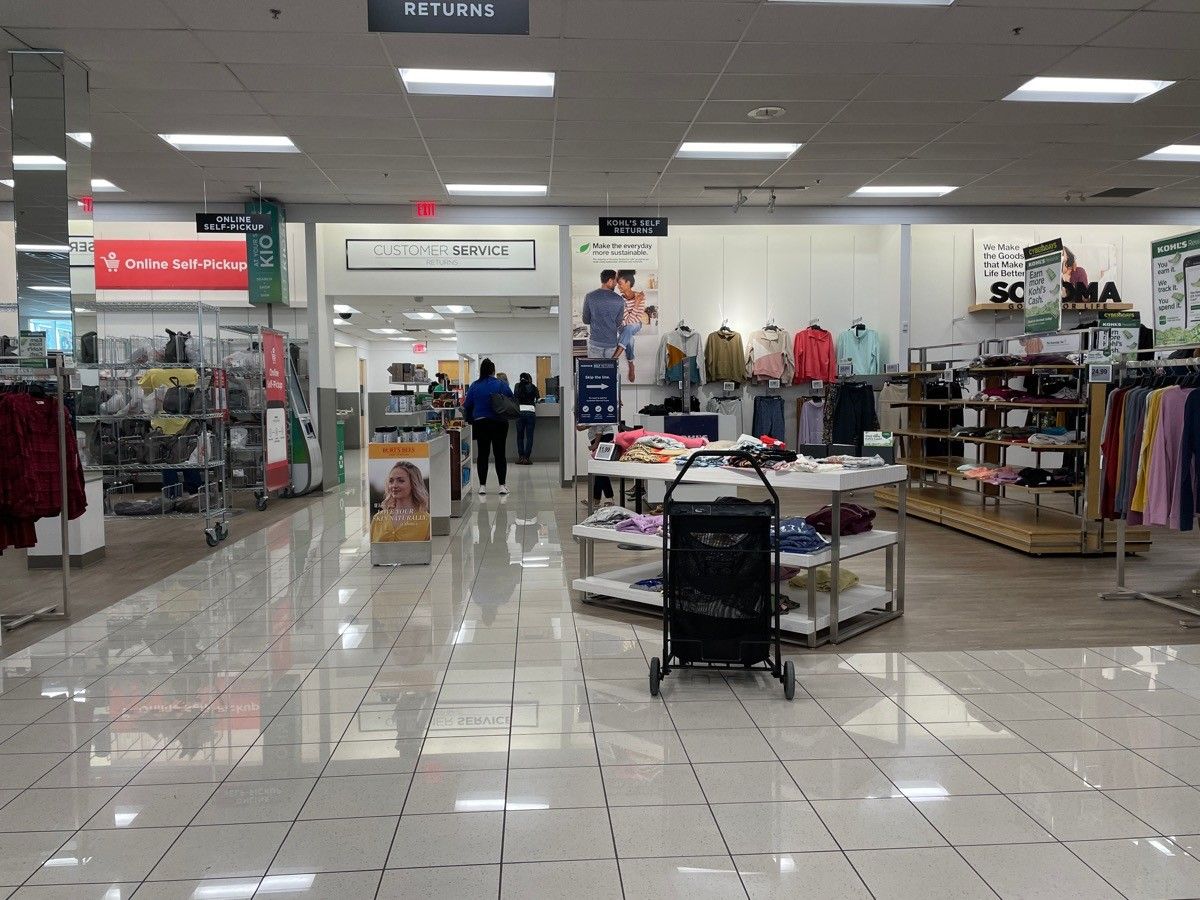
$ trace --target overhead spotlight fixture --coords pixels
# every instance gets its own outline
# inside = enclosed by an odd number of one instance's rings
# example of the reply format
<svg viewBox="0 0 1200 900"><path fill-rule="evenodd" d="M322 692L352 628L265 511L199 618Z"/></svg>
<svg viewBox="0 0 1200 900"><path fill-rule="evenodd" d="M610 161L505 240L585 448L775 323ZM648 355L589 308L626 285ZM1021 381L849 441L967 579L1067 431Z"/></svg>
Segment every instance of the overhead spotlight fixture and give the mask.
<svg viewBox="0 0 1200 900"><path fill-rule="evenodd" d="M749 200L740 188L737 192L737 197L734 205L733 206L733 213L737 214L741 207L745 205Z"/></svg>
<svg viewBox="0 0 1200 900"><path fill-rule="evenodd" d="M1168 80L1155 80L1075 77L1034 77L1003 99L1007 101L1109 103L1135 103L1176 83Z"/></svg>
<svg viewBox="0 0 1200 900"><path fill-rule="evenodd" d="M768 203L766 209L768 214L774 214L776 207L776 194L774 188L770 188Z"/></svg>

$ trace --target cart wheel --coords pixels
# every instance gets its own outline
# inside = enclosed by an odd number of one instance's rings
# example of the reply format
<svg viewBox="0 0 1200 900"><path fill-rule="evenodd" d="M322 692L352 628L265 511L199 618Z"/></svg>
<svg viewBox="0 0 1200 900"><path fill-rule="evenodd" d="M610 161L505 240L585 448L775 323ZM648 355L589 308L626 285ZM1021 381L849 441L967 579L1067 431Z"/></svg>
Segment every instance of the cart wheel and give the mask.
<svg viewBox="0 0 1200 900"><path fill-rule="evenodd" d="M219 523L216 527L216 534L219 541L223 541L227 539L229 535L229 528L227 523Z"/></svg>
<svg viewBox="0 0 1200 900"><path fill-rule="evenodd" d="M658 696L661 679L661 664L659 658L653 657L650 664L649 679L650 692L652 696Z"/></svg>
<svg viewBox="0 0 1200 900"><path fill-rule="evenodd" d="M267 496L257 496L255 500L255 506L258 511L262 511L266 509L268 504Z"/></svg>
<svg viewBox="0 0 1200 900"><path fill-rule="evenodd" d="M206 542L209 547L215 547L219 544L219 539L216 533L215 529L205 529L205 538Z"/></svg>
<svg viewBox="0 0 1200 900"><path fill-rule="evenodd" d="M281 490L280 496L285 499L291 498L294 494L292 487L289 485Z"/></svg>
<svg viewBox="0 0 1200 900"><path fill-rule="evenodd" d="M795 669L794 664L790 659L784 663L783 677L785 698L789 701L793 700L795 695Z"/></svg>

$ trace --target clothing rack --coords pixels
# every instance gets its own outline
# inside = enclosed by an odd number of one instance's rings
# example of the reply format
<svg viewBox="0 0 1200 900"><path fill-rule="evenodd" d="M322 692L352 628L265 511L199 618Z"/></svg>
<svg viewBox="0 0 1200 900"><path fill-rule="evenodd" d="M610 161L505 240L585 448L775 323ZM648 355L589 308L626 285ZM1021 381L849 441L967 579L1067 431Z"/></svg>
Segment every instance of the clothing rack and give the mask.
<svg viewBox="0 0 1200 900"><path fill-rule="evenodd" d="M0 364L0 384L6 385L54 381L57 404L58 448L61 507L59 516L60 532L62 580L61 612L56 604L43 607L27 613L11 614L0 613L0 625L8 632L34 621L56 621L69 619L71 578L70 573L68 482L66 431L67 426L65 401L69 380L74 373L66 368L64 355L60 352L52 352L43 357L7 360ZM40 362L39 368L32 366Z"/></svg>
<svg viewBox="0 0 1200 900"><path fill-rule="evenodd" d="M1131 589L1126 586L1126 540L1127 522L1124 516L1116 520L1117 541L1116 558L1116 590L1099 593L1100 599L1105 601L1124 600L1142 600L1200 617L1200 608L1180 602L1182 594L1178 592L1171 593ZM1136 370L1155 370L1167 368L1188 368L1200 370L1200 356L1189 358L1138 360L1119 363L1113 368L1123 376ZM1200 349L1200 344L1146 348L1143 352L1155 352ZM1180 620L1179 624L1185 628L1200 628L1200 618L1192 620ZM1200 589L1193 589L1192 594L1200 594Z"/></svg>

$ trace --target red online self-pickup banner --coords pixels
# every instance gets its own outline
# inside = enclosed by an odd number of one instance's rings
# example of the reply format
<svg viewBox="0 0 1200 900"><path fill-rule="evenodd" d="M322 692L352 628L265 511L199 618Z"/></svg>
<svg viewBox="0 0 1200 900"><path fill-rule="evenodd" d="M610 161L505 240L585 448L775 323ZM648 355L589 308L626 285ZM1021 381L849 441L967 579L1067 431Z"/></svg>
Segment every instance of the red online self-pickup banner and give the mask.
<svg viewBox="0 0 1200 900"><path fill-rule="evenodd" d="M185 240L96 240L94 249L95 281L96 289L132 289L136 290L171 289L248 290L247 254L245 241Z"/></svg>

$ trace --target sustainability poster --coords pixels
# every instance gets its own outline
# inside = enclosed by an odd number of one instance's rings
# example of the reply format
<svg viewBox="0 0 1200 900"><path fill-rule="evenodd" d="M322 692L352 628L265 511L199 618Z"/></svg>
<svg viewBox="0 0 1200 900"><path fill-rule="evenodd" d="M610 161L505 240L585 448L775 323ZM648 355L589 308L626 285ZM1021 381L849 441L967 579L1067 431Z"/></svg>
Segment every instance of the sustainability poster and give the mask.
<svg viewBox="0 0 1200 900"><path fill-rule="evenodd" d="M1059 331L1061 326L1063 295L1063 243L1061 239L1055 239L1024 248L1025 273L1024 329L1027 334L1038 334Z"/></svg>
<svg viewBox="0 0 1200 900"><path fill-rule="evenodd" d="M1152 298L1154 318L1155 346L1167 346L1200 343L1200 232L1194 232L1151 243Z"/></svg>
<svg viewBox="0 0 1200 900"><path fill-rule="evenodd" d="M653 238L620 239L573 236L572 241L572 298L573 354L577 357L605 357L618 359L621 381L632 384L655 384L656 354L661 341L658 240Z"/></svg>

